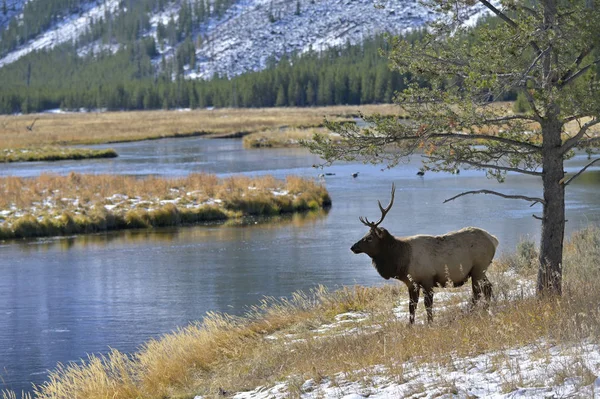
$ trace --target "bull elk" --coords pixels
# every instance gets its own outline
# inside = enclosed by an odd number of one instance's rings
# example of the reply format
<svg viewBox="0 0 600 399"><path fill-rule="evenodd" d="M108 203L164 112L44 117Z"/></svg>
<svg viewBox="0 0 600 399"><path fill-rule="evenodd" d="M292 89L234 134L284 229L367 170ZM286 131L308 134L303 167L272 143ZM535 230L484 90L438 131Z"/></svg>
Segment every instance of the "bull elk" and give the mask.
<svg viewBox="0 0 600 399"><path fill-rule="evenodd" d="M355 254L366 253L372 260L372 264L381 276L386 279L394 278L406 283L409 293L409 320L413 325L421 288L424 293L424 298L428 321L433 321L433 287L462 286L470 277L472 281L473 303L484 297L489 301L492 295L492 286L486 275L486 271L491 263L498 245L498 239L481 228L467 227L457 231L438 236L420 235L405 237L394 237L386 229L379 226L393 205L396 185L392 184L391 201L385 209L378 200L381 216L378 222L370 222L367 218L359 217L360 221L371 230L350 248Z"/></svg>

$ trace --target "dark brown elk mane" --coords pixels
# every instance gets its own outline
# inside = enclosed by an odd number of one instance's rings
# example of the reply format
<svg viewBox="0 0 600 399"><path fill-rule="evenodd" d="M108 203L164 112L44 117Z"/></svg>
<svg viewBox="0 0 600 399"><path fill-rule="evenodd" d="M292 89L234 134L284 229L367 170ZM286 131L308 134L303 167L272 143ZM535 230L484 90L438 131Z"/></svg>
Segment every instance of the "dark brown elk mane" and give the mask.
<svg viewBox="0 0 600 399"><path fill-rule="evenodd" d="M381 229L383 232L383 239L385 242L382 250L379 255L372 258L372 264L381 276L386 279L395 278L404 281L407 277L411 253L411 248L410 244L398 239L393 236L385 229Z"/></svg>

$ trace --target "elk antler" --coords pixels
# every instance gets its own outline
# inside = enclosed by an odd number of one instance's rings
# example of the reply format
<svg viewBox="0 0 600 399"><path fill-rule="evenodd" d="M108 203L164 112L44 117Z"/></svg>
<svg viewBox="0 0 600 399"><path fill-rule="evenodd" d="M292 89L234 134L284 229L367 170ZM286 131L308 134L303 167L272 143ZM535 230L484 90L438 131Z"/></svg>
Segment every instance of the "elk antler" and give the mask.
<svg viewBox="0 0 600 399"><path fill-rule="evenodd" d="M384 209L379 200L378 199L378 204L381 211L382 215L379 221L374 223L375 222L371 222L365 217L359 217L359 219L362 223L371 228L376 228L384 219L386 215L392 207L394 200L395 190L395 186L392 182L391 199L389 205Z"/></svg>

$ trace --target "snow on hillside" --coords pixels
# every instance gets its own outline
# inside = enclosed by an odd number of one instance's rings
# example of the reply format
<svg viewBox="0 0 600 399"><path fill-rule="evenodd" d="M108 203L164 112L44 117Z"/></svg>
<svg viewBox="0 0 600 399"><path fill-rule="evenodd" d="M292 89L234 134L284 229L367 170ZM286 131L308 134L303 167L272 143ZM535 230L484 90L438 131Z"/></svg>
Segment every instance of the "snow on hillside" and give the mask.
<svg viewBox="0 0 600 399"><path fill-rule="evenodd" d="M0 0L0 28L6 26L13 17L20 14L21 11L26 2L25 0ZM4 3L6 6L6 13L4 13Z"/></svg>
<svg viewBox="0 0 600 399"><path fill-rule="evenodd" d="M365 38L384 32L397 33L420 26L433 18L432 14L425 11L416 0L387 0L383 1L365 0L302 0L298 2L285 0L239 0L219 19L213 18L195 30L194 39L203 43L196 53L198 62L196 69L186 71L189 78L210 78L216 73L232 76L248 71L264 69L270 56L279 59L282 55L294 52L305 52L312 48L317 51L332 46L360 42ZM0 66L6 65L33 51L50 48L67 41L72 41L84 32L91 22L101 17L107 8L112 12L119 11L118 0L109 0L100 4L94 1L85 3L83 12L66 17L51 29L1 59ZM176 20L180 4L174 3L166 10L151 16L152 29L146 34L156 37L156 26L159 21L165 23L172 17ZM168 47L162 50L167 58L173 57L174 49ZM78 50L80 55L86 54L95 44ZM24 1L13 0L16 4L14 10L21 9Z"/></svg>
<svg viewBox="0 0 600 399"><path fill-rule="evenodd" d="M119 0L109 0L97 6L95 2L84 5L84 10L79 14L74 14L66 17L51 29L45 32L18 49L10 53L0 60L0 67L13 62L25 55L37 50L45 49L49 49L66 42L75 40L78 36L83 34L91 23L96 21L102 17L107 10L113 13L117 11L119 4Z"/></svg>
<svg viewBox="0 0 600 399"><path fill-rule="evenodd" d="M196 67L192 69L186 68L186 77L208 79L216 74L233 76L249 71L256 71L265 68L269 58L280 59L283 55L295 52L303 53L312 50L318 51L334 46L360 43L366 38L385 32L396 34L421 26L434 19L435 15L422 7L417 0L239 0L220 18L211 18L208 22L196 27L193 35L194 43L202 43L196 51ZM68 41L72 41L85 32L89 25L103 16L107 10L113 13L127 11L119 7L119 0L108 0L100 3L96 1L87 1L82 4L82 12L68 16L53 27L28 43L0 59L0 68L33 51L51 48ZM181 3L173 2L165 9L150 16L151 28L145 35L156 37L157 26L159 22L166 24L170 19L177 20ZM168 59L174 56L175 48L159 43L161 55L153 61L157 68L163 55ZM79 56L104 48L99 42L78 49ZM12 3L11 16L23 8L24 0L5 0ZM113 43L110 48L113 53L120 47ZM475 10L472 20L480 13Z"/></svg>
<svg viewBox="0 0 600 399"><path fill-rule="evenodd" d="M300 2L300 13L297 15L297 2L285 0L243 0L230 9L223 19L210 22L207 28L199 33L204 40L204 45L196 52L198 61L196 70L188 72L190 77L210 78L216 73L232 76L248 71L264 69L270 56L279 59L282 55L294 52L305 52L311 49L318 51L328 47L350 43L360 43L364 38L385 32L397 33L420 26L433 18L433 14L427 12L414 0L385 1L361 0L305 0ZM379 4L384 8L375 8Z"/></svg>

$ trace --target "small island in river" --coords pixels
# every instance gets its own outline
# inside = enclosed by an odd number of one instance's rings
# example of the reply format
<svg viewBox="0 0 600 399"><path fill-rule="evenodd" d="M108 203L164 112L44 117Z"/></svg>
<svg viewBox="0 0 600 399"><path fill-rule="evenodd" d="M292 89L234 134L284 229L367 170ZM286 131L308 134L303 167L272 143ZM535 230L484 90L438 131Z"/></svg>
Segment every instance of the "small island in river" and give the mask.
<svg viewBox="0 0 600 399"><path fill-rule="evenodd" d="M175 226L261 215L277 215L292 212L326 208L332 204L326 188L310 179L289 176L283 181L270 176L257 177L235 176L221 179L212 174L193 174L180 178L147 177L142 179L134 177L109 175L88 175L72 173L67 176L44 174L36 178L0 177L0 239L80 234L125 229Z"/></svg>

